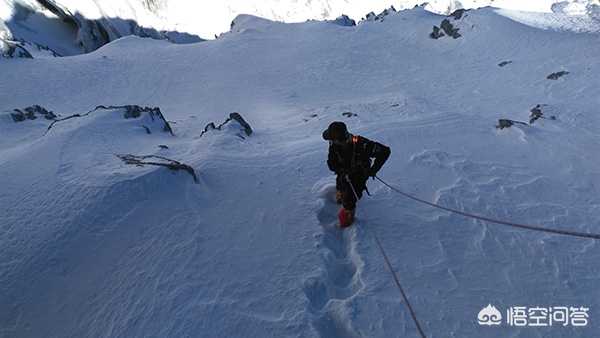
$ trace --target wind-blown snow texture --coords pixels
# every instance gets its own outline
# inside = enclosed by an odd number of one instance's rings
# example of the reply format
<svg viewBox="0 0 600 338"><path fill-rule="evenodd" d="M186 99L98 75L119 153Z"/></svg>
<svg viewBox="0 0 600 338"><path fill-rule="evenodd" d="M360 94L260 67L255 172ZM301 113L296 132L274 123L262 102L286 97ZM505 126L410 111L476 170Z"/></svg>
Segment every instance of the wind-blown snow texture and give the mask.
<svg viewBox="0 0 600 338"><path fill-rule="evenodd" d="M333 201L334 177L325 164L327 145L320 134L333 120L345 121L350 131L391 146L392 155L378 176L399 189L429 201L478 215L554 229L599 233L600 135L600 97L599 32L577 26L594 18L540 13L533 22L524 23L520 12L487 8L465 12L460 20L449 19L462 37L433 39L428 34L446 18L419 8L389 15L384 20L345 27L330 22L280 23L249 16L237 16L232 32L214 40L184 45L134 37L122 38L88 54L64 58L0 59L0 337L414 337L419 335L360 209L355 224L342 232L336 225L337 206ZM600 247L596 240L541 233L473 220L411 201L375 181L367 183L373 196L363 196L363 204L427 337L591 337L600 330L599 269ZM586 308L586 326L556 321L545 327L510 325L506 311L515 308ZM118 154L171 159L194 168L199 184L189 173L151 165L127 165ZM54 113L58 122L42 117L15 122L12 113L37 104ZM164 121L147 114L125 119L124 106L158 107L174 132L164 132ZM501 325L479 325L477 314L491 303L503 317ZM236 111L253 127L251 136L234 120L204 132L208 124L219 125ZM499 118L525 122L503 129L496 128ZM538 105L544 117L527 124L532 109ZM546 77L564 71L555 81Z"/></svg>

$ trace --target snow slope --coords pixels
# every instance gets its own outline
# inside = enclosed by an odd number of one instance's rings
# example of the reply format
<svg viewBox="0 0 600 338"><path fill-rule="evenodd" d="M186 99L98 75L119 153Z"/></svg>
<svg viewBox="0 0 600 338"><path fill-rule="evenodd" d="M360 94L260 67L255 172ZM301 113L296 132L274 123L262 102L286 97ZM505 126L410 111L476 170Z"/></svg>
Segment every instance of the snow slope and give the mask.
<svg viewBox="0 0 600 338"><path fill-rule="evenodd" d="M344 14L357 21L389 9L404 10L423 4L422 0L373 0L369 1L351 0L314 0L308 1L286 0L241 0L201 1L192 2L185 0L76 0L0 0L0 51L4 56L13 54L14 41L24 41L35 46L24 46L29 52L41 45L65 57L92 51L109 42L128 35L165 39L180 43L198 42L202 38L211 39L229 30L232 19L241 14L248 14L282 22L301 22L309 20L334 20ZM459 9L471 9L489 6L525 12L565 13L600 17L600 3L596 0L539 0L531 1L509 0L430 0L423 7L430 12L447 15Z"/></svg>
<svg viewBox="0 0 600 338"><path fill-rule="evenodd" d="M406 199L377 181L368 181L371 197L364 195L355 225L343 231L336 227L337 206L333 201L334 177L325 164L327 145L320 134L333 120L345 121L350 131L391 146L392 155L378 176L395 187L423 199L466 212L535 226L598 234L600 174L598 116L600 79L598 31L571 26L554 28L562 14L539 15L545 29L515 21L522 13L489 8L467 11L461 20L449 19L462 37L433 39L428 34L446 18L419 8L386 16L385 20L344 27L330 22L280 23L245 15L236 17L233 31L215 40L185 45L132 37L122 38L89 54L64 58L0 59L0 266L0 336L5 337L418 337L417 329L365 221L369 218L427 337L592 337L600 328L600 302L596 296L600 253L597 240L530 231L470 219ZM511 325L505 315L512 308L588 308L585 327L558 320L545 327ZM194 168L198 182L187 172L152 165L138 166L125 163L117 154L169 158ZM37 104L53 112L61 122L43 118L14 122L10 112ZM174 133L165 132L163 122L152 115L123 119L125 106L159 107ZM479 325L478 313L490 303L504 316L500 326ZM526 122L537 104L544 116L529 125L496 128L499 118ZM235 120L224 123L231 112L239 112L254 130L249 136ZM566 71L554 81L547 76ZM221 129L204 129L210 122Z"/></svg>
<svg viewBox="0 0 600 338"><path fill-rule="evenodd" d="M163 8L166 28L197 34L203 38L210 38L228 30L233 18L241 14L249 14L276 21L291 22L303 22L309 20L333 20L342 15L346 15L357 21L366 17L368 13L373 12L377 14L393 6L397 10L411 9L418 5L425 4L425 9L435 13L447 15L458 9L471 9L489 6L500 8L530 12L585 12L585 8L590 4L598 4L596 0L531 0L527 1L515 0L434 0L427 1L417 0L372 0L368 1L354 0L312 0L308 1L282 0L222 0L217 3L202 1L191 3L185 0L168 0L163 3L158 1ZM174 22L171 18L178 18Z"/></svg>

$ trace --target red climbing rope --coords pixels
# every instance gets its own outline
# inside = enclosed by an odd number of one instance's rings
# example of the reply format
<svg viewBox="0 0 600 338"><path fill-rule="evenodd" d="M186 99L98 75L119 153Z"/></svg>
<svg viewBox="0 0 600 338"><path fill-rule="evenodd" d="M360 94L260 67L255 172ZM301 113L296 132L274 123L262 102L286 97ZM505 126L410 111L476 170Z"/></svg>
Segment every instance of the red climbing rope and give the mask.
<svg viewBox="0 0 600 338"><path fill-rule="evenodd" d="M600 234L586 233L577 232L565 230L546 228L521 224L512 222L497 220L472 214L452 209L436 204L426 201L410 195L399 190L384 181L380 177L375 176L379 181L394 191L404 196L422 203L447 211L468 217L498 224L531 230L572 236L597 239L600 239Z"/></svg>
<svg viewBox="0 0 600 338"><path fill-rule="evenodd" d="M405 293L393 268L377 236L365 210L358 196L356 191L347 175L345 180L347 180L357 200L357 202L360 207L371 230L373 236L382 254L387 265L391 272L395 282L406 304L410 314L422 338L426 337L419 323L414 311L411 306Z"/></svg>

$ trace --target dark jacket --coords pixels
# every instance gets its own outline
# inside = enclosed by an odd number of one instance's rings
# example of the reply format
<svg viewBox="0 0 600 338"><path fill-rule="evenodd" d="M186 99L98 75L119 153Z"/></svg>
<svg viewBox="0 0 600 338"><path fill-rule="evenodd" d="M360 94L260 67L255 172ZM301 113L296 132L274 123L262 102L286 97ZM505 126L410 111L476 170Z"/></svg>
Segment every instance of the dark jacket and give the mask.
<svg viewBox="0 0 600 338"><path fill-rule="evenodd" d="M362 176L366 178L374 175L379 171L390 155L390 148L377 142L375 142L361 136L353 135L350 142L341 145L330 142L328 158L327 162L329 169L339 175ZM371 158L375 159L372 165Z"/></svg>

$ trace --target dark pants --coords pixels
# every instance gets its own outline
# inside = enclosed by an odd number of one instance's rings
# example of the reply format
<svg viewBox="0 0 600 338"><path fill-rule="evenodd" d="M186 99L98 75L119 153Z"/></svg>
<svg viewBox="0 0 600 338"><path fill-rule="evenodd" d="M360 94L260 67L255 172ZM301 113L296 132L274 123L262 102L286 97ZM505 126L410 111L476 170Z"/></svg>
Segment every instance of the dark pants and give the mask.
<svg viewBox="0 0 600 338"><path fill-rule="evenodd" d="M359 200L362 196L362 192L366 189L366 181L368 180L368 176L366 176L360 173L355 173L348 175L351 183L352 187L351 187L349 182L347 181L346 176L338 175L336 179L336 189L344 192L344 198L342 202L343 207L347 210L351 210L355 209L358 195ZM354 187L354 192L352 188Z"/></svg>

